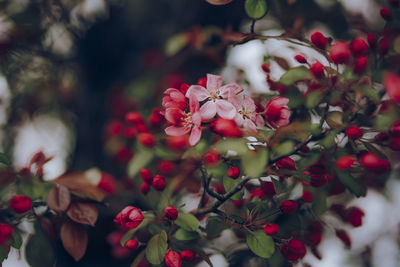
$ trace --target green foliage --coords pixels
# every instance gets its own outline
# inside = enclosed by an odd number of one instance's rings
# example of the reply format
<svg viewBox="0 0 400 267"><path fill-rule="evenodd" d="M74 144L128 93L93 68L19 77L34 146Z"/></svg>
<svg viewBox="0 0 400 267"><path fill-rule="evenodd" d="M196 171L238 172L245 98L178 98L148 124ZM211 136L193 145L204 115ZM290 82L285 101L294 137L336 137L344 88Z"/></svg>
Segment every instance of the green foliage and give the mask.
<svg viewBox="0 0 400 267"><path fill-rule="evenodd" d="M164 259L165 253L167 252L168 244L167 242L168 238L167 234L164 230L159 234L155 235L150 239L148 243L145 251L147 260L152 264L153 264L157 265L162 263Z"/></svg>
<svg viewBox="0 0 400 267"><path fill-rule="evenodd" d="M254 151L249 151L244 155L241 158L241 162L244 169L245 174L249 177L254 178L259 178L261 174L265 171L265 168L268 163L268 152L264 147L256 152Z"/></svg>
<svg viewBox="0 0 400 267"><path fill-rule="evenodd" d="M352 193L357 197L367 196L366 195L366 188L364 184L358 179L354 177L348 172L343 171L335 170L336 175L343 185Z"/></svg>
<svg viewBox="0 0 400 267"><path fill-rule="evenodd" d="M245 3L245 9L246 13L250 18L255 19L259 19L263 17L268 11L268 5L266 0L246 0Z"/></svg>
<svg viewBox="0 0 400 267"><path fill-rule="evenodd" d="M14 231L12 238L12 241L11 246L16 249L20 249L22 245L23 241L21 234L17 231Z"/></svg>
<svg viewBox="0 0 400 267"><path fill-rule="evenodd" d="M140 149L133 158L128 164L127 170L129 177L133 177L143 168L148 164L150 163L154 156L153 151L148 149Z"/></svg>
<svg viewBox="0 0 400 267"><path fill-rule="evenodd" d="M217 237L221 235L222 231L227 228L224 221L221 217L217 216L212 216L207 218L206 231L208 237L212 239Z"/></svg>
<svg viewBox="0 0 400 267"><path fill-rule="evenodd" d="M183 229L178 229L175 233L174 235L175 239L182 241L186 241L196 239L200 236L199 235L197 232L193 231L187 231Z"/></svg>
<svg viewBox="0 0 400 267"><path fill-rule="evenodd" d="M217 151L221 154L225 154L229 152L227 151L232 151L236 152L237 155L242 155L246 153L249 150L245 140L243 139L232 139L226 138L221 140L217 143L215 147Z"/></svg>
<svg viewBox="0 0 400 267"><path fill-rule="evenodd" d="M52 245L40 228L38 226L34 228L36 232L29 239L27 243L26 250L25 248L26 259L28 263L31 267L49 267L54 266L55 258L54 250Z"/></svg>
<svg viewBox="0 0 400 267"><path fill-rule="evenodd" d="M295 145L293 141L286 141L273 148L272 155L274 159L279 157L282 156L291 154L294 151Z"/></svg>
<svg viewBox="0 0 400 267"><path fill-rule="evenodd" d="M0 163L1 163L7 166L10 166L11 164L12 163L10 158L4 153L1 153L0 151Z"/></svg>
<svg viewBox="0 0 400 267"><path fill-rule="evenodd" d="M295 83L299 81L304 80L311 79L312 77L310 72L307 68L303 66L298 66L300 67L296 67L289 70L284 74L281 77L279 82L284 85L287 86L293 85Z"/></svg>
<svg viewBox="0 0 400 267"><path fill-rule="evenodd" d="M179 213L178 217L175 221L175 224L179 226L183 229L187 231L194 231L198 230L199 224L200 224L198 220L194 215L187 213Z"/></svg>
<svg viewBox="0 0 400 267"><path fill-rule="evenodd" d="M258 256L262 258L269 258L274 254L275 248L274 242L272 238L264 233L262 230L258 230L260 231L252 232L248 232L246 240L247 244L252 252Z"/></svg>
<svg viewBox="0 0 400 267"><path fill-rule="evenodd" d="M238 181L239 180L235 180L226 176L224 176L223 179L223 184L226 191L227 192L228 192L234 188L237 185ZM244 194L244 190L243 189L233 195L231 198L233 200L241 200Z"/></svg>

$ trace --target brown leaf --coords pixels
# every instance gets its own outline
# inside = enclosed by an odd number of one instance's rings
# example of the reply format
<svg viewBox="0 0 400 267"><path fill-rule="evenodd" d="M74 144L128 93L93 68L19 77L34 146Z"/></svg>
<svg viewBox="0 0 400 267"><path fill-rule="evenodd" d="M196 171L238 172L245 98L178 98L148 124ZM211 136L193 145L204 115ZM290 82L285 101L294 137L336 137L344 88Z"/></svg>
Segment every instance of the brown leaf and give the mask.
<svg viewBox="0 0 400 267"><path fill-rule="evenodd" d="M289 70L290 68L290 66L286 59L285 59L281 57L275 56L274 59L279 66L285 70Z"/></svg>
<svg viewBox="0 0 400 267"><path fill-rule="evenodd" d="M75 202L70 205L70 206L66 214L70 217L69 218L76 222L83 224L87 224L93 226L94 226L97 220L98 216L98 211L94 204L88 203L79 202Z"/></svg>
<svg viewBox="0 0 400 267"><path fill-rule="evenodd" d="M231 0L207 0L205 1L213 5L224 5L229 3L233 1Z"/></svg>
<svg viewBox="0 0 400 267"><path fill-rule="evenodd" d="M8 169L5 169L0 171L0 188L7 184L12 182L13 181L14 181L16 175L15 174L12 170Z"/></svg>
<svg viewBox="0 0 400 267"><path fill-rule="evenodd" d="M56 186L52 188L52 189L49 194L47 200L47 204L49 208L57 212L61 212L66 210L71 202L71 198L70 193L67 187L59 184L56 184Z"/></svg>
<svg viewBox="0 0 400 267"><path fill-rule="evenodd" d="M79 172L71 172L73 173L68 173L63 175L55 180L56 183L63 185L70 189L70 190L75 192L86 197L97 201L100 202L104 199L105 196L103 192L89 181L85 177L83 173Z"/></svg>
<svg viewBox="0 0 400 267"><path fill-rule="evenodd" d="M84 225L73 222L69 220L65 220L61 228L61 237L62 243L65 249L75 260L75 261L79 261L84 255L86 251L88 241L88 237L87 232Z"/></svg>

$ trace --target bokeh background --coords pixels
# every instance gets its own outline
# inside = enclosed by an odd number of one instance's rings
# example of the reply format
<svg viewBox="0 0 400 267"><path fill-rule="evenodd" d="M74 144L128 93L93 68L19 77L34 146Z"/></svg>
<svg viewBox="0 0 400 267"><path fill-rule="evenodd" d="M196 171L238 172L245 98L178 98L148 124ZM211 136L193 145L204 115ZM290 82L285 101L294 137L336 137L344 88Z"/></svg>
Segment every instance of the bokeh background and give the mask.
<svg viewBox="0 0 400 267"><path fill-rule="evenodd" d="M116 132L127 111L137 110L147 115L161 102L162 91L169 87L177 87L181 82L194 83L207 73L220 73L226 81L236 81L252 92L264 92L269 90L260 66L265 54L284 57L294 66L293 56L299 51L318 59L312 51L281 41L255 41L232 47L224 36L236 31L249 32L250 22L244 13L243 0L234 0L226 6L213 6L202 0L108 0L0 0L0 149L12 155L14 164L19 168L26 166L33 155L40 150L52 158L45 166L45 179L54 179L67 170L84 171L94 166L113 174L127 190L117 198L111 199L109 205L119 207L128 202L139 201L126 177L126 162L134 153L126 143L110 140L109 136ZM338 239L330 238L334 233L327 233L320 247L321 260L309 253L303 261L312 266L332 267L339 266L400 266L399 250L400 196L400 182L393 176L386 185L385 196L370 189L366 198L354 201L367 212L363 227L348 230L353 240L353 250L347 251ZM353 35L377 32L383 28L384 22L379 15L379 7L385 1L363 0L270 0L270 13L256 24L255 32L276 35L288 30L307 37L316 28L335 39L348 38ZM112 209L102 207L97 227L90 230L88 250L84 258L77 263L64 251L60 242L56 243L57 266L129 266L135 255L131 253L123 257L112 252L107 235L114 230ZM13 251L4 263L5 267L27 266L23 255ZM216 255L211 258L216 267L229 265L223 257ZM272 78L278 79L283 72L279 65L272 63ZM232 238L228 233L215 242L223 247L224 239ZM27 232L32 231L31 226L26 222ZM335 219L327 217L328 222Z"/></svg>

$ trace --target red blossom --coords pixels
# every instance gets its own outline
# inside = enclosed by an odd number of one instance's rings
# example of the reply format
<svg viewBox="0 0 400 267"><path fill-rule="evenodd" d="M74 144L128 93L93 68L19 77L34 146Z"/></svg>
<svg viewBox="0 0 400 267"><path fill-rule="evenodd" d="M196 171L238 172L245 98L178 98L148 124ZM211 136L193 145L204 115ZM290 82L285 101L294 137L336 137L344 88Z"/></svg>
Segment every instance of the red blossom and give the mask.
<svg viewBox="0 0 400 267"><path fill-rule="evenodd" d="M271 223L267 223L264 227L264 230L265 234L270 235L270 236L274 235L279 232L279 225Z"/></svg>
<svg viewBox="0 0 400 267"><path fill-rule="evenodd" d="M178 217L178 212L174 207L170 206L169 206L165 208L164 212L164 216L170 220L176 220Z"/></svg>
<svg viewBox="0 0 400 267"><path fill-rule="evenodd" d="M330 55L330 59L336 64L346 64L348 63L350 59L351 53L349 46L346 42L339 41L337 42L331 46L329 53Z"/></svg>
<svg viewBox="0 0 400 267"><path fill-rule="evenodd" d="M22 195L16 195L18 196L14 196L9 202L10 209L17 213L24 213L30 210L32 206L32 200L28 196Z"/></svg>
<svg viewBox="0 0 400 267"><path fill-rule="evenodd" d="M306 255L306 248L303 243L296 239L292 239L287 243L283 244L280 248L280 250L283 256L290 261L296 261L302 258Z"/></svg>
<svg viewBox="0 0 400 267"><path fill-rule="evenodd" d="M165 262L168 267L180 267L182 264L182 260L180 256L177 252L170 250L165 254Z"/></svg>
<svg viewBox="0 0 400 267"><path fill-rule="evenodd" d="M131 229L137 228L141 223L143 221L144 217L141 212L141 210L135 207L131 206L126 206L121 212L117 214L116 219L115 217L114 222L120 224L125 227Z"/></svg>
<svg viewBox="0 0 400 267"><path fill-rule="evenodd" d="M289 99L284 97L276 97L268 102L266 106L265 115L268 122L273 128L277 128L288 125L291 112L288 108L284 107L289 103Z"/></svg>
<svg viewBox="0 0 400 267"><path fill-rule="evenodd" d="M325 49L326 46L328 42L327 38L320 32L318 30L311 35L311 41L313 45L320 49Z"/></svg>

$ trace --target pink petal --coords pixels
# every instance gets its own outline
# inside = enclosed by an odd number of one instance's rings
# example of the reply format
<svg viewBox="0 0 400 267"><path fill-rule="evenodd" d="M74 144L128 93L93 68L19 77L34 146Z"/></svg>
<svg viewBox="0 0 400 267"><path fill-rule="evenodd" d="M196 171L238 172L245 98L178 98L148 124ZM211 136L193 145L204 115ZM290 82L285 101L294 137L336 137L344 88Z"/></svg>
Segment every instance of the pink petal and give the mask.
<svg viewBox="0 0 400 267"><path fill-rule="evenodd" d="M236 115L234 119L237 125L237 126L242 127L242 126L244 122L243 116L241 114L237 113L236 114Z"/></svg>
<svg viewBox="0 0 400 267"><path fill-rule="evenodd" d="M190 127L182 127L170 126L165 129L166 134L172 136L181 136L190 132Z"/></svg>
<svg viewBox="0 0 400 267"><path fill-rule="evenodd" d="M192 120L193 124L197 126L201 125L201 122L202 120L200 111L193 113L192 116Z"/></svg>
<svg viewBox="0 0 400 267"><path fill-rule="evenodd" d="M198 143L201 137L202 131L201 127L200 126L192 128L191 134L190 134L189 139L189 143L192 147L193 146Z"/></svg>
<svg viewBox="0 0 400 267"><path fill-rule="evenodd" d="M242 105L244 106L246 111L249 112L254 112L256 110L256 106L252 98L247 95L243 95Z"/></svg>
<svg viewBox="0 0 400 267"><path fill-rule="evenodd" d="M229 94L229 92L231 92L236 95L242 92L244 90L238 84L234 83L230 83L230 84L225 85L220 88L219 87L220 94L224 99L228 98Z"/></svg>
<svg viewBox="0 0 400 267"><path fill-rule="evenodd" d="M245 119L243 124L243 128L248 131L252 133L257 133L256 125L249 119Z"/></svg>
<svg viewBox="0 0 400 267"><path fill-rule="evenodd" d="M267 105L267 109L271 107L277 108L282 107L287 104L289 103L289 99L284 97L277 97L269 101Z"/></svg>
<svg viewBox="0 0 400 267"><path fill-rule="evenodd" d="M192 95L189 95L189 107L190 111L192 114L198 111L200 107L199 102L194 94L190 94Z"/></svg>
<svg viewBox="0 0 400 267"><path fill-rule="evenodd" d="M229 102L225 100L218 100L214 103L216 103L216 110L218 115L223 118L228 119L233 119L236 115L237 112L235 107Z"/></svg>
<svg viewBox="0 0 400 267"><path fill-rule="evenodd" d="M199 85L191 85L186 93L186 96L188 99L191 94L194 94L198 101L203 101L209 97L210 95L206 88L203 87Z"/></svg>
<svg viewBox="0 0 400 267"><path fill-rule="evenodd" d="M217 92L217 91L222 85L222 78L220 76L211 74L207 74L207 90L210 92Z"/></svg>
<svg viewBox="0 0 400 267"><path fill-rule="evenodd" d="M254 122L255 122L256 126L260 127L264 126L265 123L263 118L260 114L256 114Z"/></svg>
<svg viewBox="0 0 400 267"><path fill-rule="evenodd" d="M208 101L202 105L200 109L200 111L201 117L203 121L208 121L212 119L216 115L217 111L217 107L215 102L211 101Z"/></svg>
<svg viewBox="0 0 400 267"><path fill-rule="evenodd" d="M229 102L234 106L237 111L239 111L241 108L240 102L239 101L236 95L237 94L234 94L231 90L227 99L228 103Z"/></svg>
<svg viewBox="0 0 400 267"><path fill-rule="evenodd" d="M180 109L176 108L167 108L165 112L165 117L168 122L175 124L177 124L181 122L181 117L182 119L185 115L184 114Z"/></svg>

